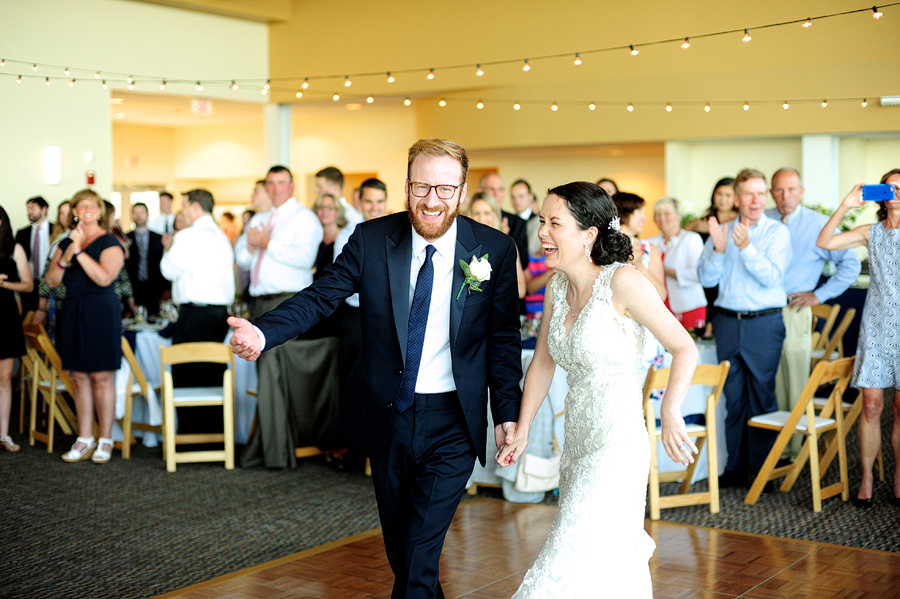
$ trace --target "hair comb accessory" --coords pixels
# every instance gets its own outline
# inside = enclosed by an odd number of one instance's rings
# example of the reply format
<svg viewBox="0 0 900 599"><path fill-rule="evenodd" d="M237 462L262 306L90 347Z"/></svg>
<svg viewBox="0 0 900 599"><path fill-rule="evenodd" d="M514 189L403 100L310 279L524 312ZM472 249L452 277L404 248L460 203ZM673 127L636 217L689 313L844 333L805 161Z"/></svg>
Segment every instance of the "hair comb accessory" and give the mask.
<svg viewBox="0 0 900 599"><path fill-rule="evenodd" d="M617 216L610 220L608 227L608 229L617 231L621 231L620 220L618 216Z"/></svg>

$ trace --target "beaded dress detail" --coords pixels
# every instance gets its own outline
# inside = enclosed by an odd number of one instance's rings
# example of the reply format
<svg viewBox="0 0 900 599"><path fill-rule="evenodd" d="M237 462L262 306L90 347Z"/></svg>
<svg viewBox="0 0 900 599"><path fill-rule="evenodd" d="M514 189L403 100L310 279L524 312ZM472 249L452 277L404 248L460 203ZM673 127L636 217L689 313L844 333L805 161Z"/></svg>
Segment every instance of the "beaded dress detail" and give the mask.
<svg viewBox="0 0 900 599"><path fill-rule="evenodd" d="M613 308L610 282L621 262L604 267L594 282L591 296L567 334L565 324L569 308L566 298L569 279L561 272L555 273L548 288L553 293L553 313L549 325L549 351L556 363L566 371L570 390L565 401L565 441L560 463L559 505L548 539L513 599L582 599L604 597L652 598L652 587L648 562L656 546L643 529L650 451L642 407L642 359L644 327L634 320L620 315Z"/></svg>

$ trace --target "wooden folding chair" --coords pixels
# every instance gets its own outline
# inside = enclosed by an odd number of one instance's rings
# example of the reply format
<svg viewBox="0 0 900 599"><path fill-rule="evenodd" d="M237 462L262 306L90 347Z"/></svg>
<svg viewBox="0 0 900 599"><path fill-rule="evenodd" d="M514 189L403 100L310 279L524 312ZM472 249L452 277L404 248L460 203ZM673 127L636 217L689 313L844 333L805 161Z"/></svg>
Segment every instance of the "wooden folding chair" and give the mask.
<svg viewBox="0 0 900 599"><path fill-rule="evenodd" d="M125 411L121 423L123 434L123 440L121 446L121 452L124 459L130 459L131 445L136 441L131 431L136 430L147 432L153 432L163 435L163 425L153 425L132 421L133 401L135 396L143 397L145 401L149 401L149 392L150 386L139 365L135 355L128 341L123 337L121 341L123 354L130 368L125 395Z"/></svg>
<svg viewBox="0 0 900 599"><path fill-rule="evenodd" d="M651 460L649 478L649 503L651 520L660 520L660 509L709 503L711 513L719 513L718 464L718 453L716 432L716 410L730 366L730 361L723 361L717 365L701 364L697 366L691 384L713 387L706 400L705 416L706 424L686 424L688 435L695 438L698 450L702 451L705 441L707 448L707 460L709 475L708 491L688 493L699 458L699 452L693 463L683 470L662 473L658 472L658 452L657 441L661 439L661 430L657 425L651 395L652 390L664 388L668 385L670 369L649 369L643 391L643 404L651 450ZM676 495L660 496L660 482L671 482L679 480L681 484Z"/></svg>
<svg viewBox="0 0 900 599"><path fill-rule="evenodd" d="M823 349L827 345L830 338L831 330L837 320L840 310L840 304L829 305L827 304L821 304L811 307L812 315L812 351ZM818 332L818 326L819 321L823 322L822 330Z"/></svg>
<svg viewBox="0 0 900 599"><path fill-rule="evenodd" d="M199 342L161 346L162 394L164 441L164 453L168 472L175 472L177 463L224 461L227 470L234 469L234 356L229 344L209 342ZM214 406L223 406L224 434L175 434L175 407ZM227 365L221 387L196 387L174 388L172 374L167 370L167 366L190 363L214 363ZM176 452L177 444L224 443L224 450L215 450Z"/></svg>
<svg viewBox="0 0 900 599"><path fill-rule="evenodd" d="M33 337L26 331L26 336L40 353L40 358L34 362L37 385L32 384L32 407L30 417L29 444L33 446L35 440L47 443L47 452L52 453L54 440L55 424L59 424L63 432L68 435L75 434L78 428L75 413L65 400L64 393L68 393L71 397L75 398L75 385L68 372L62 368L61 359L47 334L41 328L39 333ZM47 414L46 419L46 431L38 430L38 396L43 398Z"/></svg>
<svg viewBox="0 0 900 599"><path fill-rule="evenodd" d="M819 361L792 412L778 411L752 417L748 422L750 426L779 432L774 444L743 502L751 505L756 503L766 483L770 480L785 477L780 490L787 493L792 488L807 460L809 461L814 512L821 512L822 500L841 493L843 501L849 500L849 492L843 412L840 401L852 375L854 358L850 357L831 362ZM819 454L819 440L824 438L827 448L834 444L839 460L839 482L824 488L820 488L826 465ZM806 435L806 440L793 464L776 468L777 463L791 437L795 432ZM818 387L832 383L834 386L819 416L815 415L814 396Z"/></svg>
<svg viewBox="0 0 900 599"><path fill-rule="evenodd" d="M856 312L855 308L848 308L833 334L821 348L813 350L811 357L811 366L814 367L820 360L833 361L843 358L843 337L852 322Z"/></svg>
<svg viewBox="0 0 900 599"><path fill-rule="evenodd" d="M26 397L33 403L34 399L31 399L32 383L36 379L34 361L42 359L36 340L37 335L45 331L41 324L31 324L31 318L34 312L29 312L23 320L23 332L26 342L26 354L20 359L20 404L19 413L20 419L19 434L25 433L25 411Z"/></svg>

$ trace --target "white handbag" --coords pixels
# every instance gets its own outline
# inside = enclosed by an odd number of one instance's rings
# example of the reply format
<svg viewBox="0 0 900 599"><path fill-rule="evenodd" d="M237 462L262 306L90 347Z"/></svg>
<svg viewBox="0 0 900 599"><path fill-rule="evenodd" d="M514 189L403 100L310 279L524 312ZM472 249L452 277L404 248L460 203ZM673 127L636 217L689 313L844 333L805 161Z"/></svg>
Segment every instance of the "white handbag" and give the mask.
<svg viewBox="0 0 900 599"><path fill-rule="evenodd" d="M541 457L533 454L525 453L518 460L518 470L514 486L515 490L521 492L547 492L559 487L559 470L561 453L554 434L553 445L553 454L549 457Z"/></svg>

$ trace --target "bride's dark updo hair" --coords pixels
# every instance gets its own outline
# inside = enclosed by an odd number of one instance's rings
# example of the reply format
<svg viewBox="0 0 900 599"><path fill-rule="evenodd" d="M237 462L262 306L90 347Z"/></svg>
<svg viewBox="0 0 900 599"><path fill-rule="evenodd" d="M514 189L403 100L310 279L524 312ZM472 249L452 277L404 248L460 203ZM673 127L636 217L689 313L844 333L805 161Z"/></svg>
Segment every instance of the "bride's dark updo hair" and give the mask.
<svg viewBox="0 0 900 599"><path fill-rule="evenodd" d="M631 240L617 228L610 228L610 223L618 217L616 206L606 191L597 185L589 182L572 182L549 190L548 194L556 195L562 199L575 219L579 229L584 230L594 227L599 231L591 251L591 259L596 265L604 266L617 262L628 263L633 257L633 246Z"/></svg>

